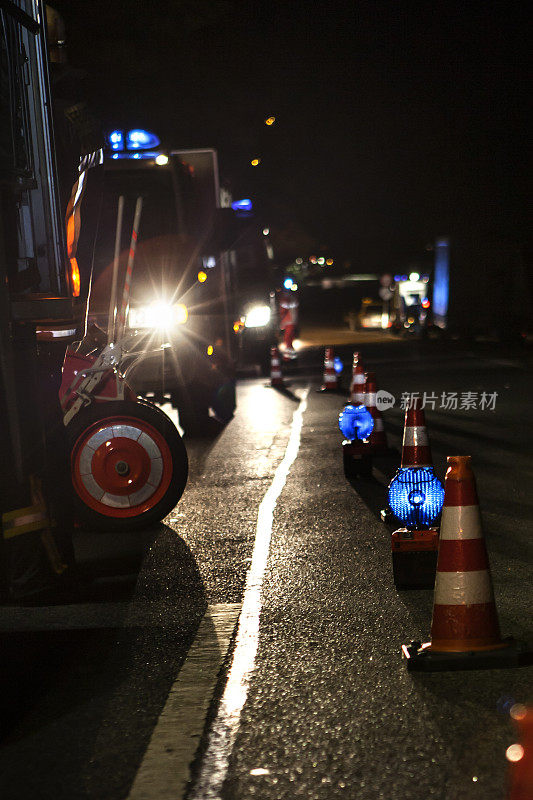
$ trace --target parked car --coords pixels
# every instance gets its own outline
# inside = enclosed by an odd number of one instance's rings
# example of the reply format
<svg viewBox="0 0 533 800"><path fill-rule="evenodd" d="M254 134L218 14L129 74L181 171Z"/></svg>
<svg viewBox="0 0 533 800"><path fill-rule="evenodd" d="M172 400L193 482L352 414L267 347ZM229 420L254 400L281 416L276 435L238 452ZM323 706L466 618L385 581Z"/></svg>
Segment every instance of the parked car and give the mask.
<svg viewBox="0 0 533 800"><path fill-rule="evenodd" d="M358 329L388 329L391 325L390 315L387 309L387 304L382 301L374 300L370 298L363 298L361 308L357 316L357 322L356 324Z"/></svg>

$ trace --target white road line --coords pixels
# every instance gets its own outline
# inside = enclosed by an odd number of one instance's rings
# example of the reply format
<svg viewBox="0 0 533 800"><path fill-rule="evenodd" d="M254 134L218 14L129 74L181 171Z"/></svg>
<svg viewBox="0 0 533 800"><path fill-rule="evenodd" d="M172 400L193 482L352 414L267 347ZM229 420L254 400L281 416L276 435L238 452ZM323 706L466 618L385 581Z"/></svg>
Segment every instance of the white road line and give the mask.
<svg viewBox="0 0 533 800"><path fill-rule="evenodd" d="M190 796L190 800L219 800L222 786L227 774L229 760L237 735L242 710L246 701L251 677L254 668L259 638L259 620L261 608L261 590L269 552L275 506L287 479L289 471L297 456L300 444L303 414L307 406L308 386L293 416L291 431L285 454L259 507L252 561L247 576L242 608L237 633L235 648L226 686L210 733L208 746L199 775Z"/></svg>
<svg viewBox="0 0 533 800"><path fill-rule="evenodd" d="M242 604L211 604L203 618L192 646L175 682L172 686L128 796L129 800L177 800L183 797L190 778L190 768L204 728L206 715L214 692L219 672L228 650Z"/></svg>

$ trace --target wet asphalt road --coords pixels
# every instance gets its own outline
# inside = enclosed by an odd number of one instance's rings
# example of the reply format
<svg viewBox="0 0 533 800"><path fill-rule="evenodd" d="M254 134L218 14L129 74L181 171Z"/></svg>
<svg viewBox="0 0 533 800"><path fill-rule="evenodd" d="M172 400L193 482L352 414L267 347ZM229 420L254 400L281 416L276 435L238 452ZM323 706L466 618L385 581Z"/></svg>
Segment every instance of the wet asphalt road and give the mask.
<svg viewBox="0 0 533 800"><path fill-rule="evenodd" d="M320 351L306 351L283 393L268 387L266 380L248 375L239 382L239 411L224 429L214 421L209 434L186 436L191 468L188 488L174 512L155 530L129 536L77 535L76 550L85 579L83 598L75 604L34 609L0 608L1 667L7 691L2 703L4 735L0 752L0 795L4 798L87 798L116 800L127 797L172 683L180 673L207 606L240 603L253 549L258 507L286 450L293 414L306 387L311 386L298 454L276 506L262 597L259 645L255 668L223 791L224 798L287 798L502 799L506 777L505 748L516 739L506 711L512 699L531 703L532 668L429 674L409 674L400 658L401 643L429 637L432 591L396 591L392 579L389 529L379 520L387 482L398 463L398 456L375 461L374 479L352 485L344 478L336 419L343 396L313 392L321 384ZM446 454L469 453L473 457L502 632L520 639L531 639L531 396L533 380L526 353L509 353L486 346L444 351L440 344L393 343L364 345L364 364L377 372L379 386L399 397L402 392L498 392L495 411L426 411L437 474L443 475ZM383 415L391 445L399 448L403 415L397 406ZM349 369L353 346L338 349ZM223 673L216 694L225 687Z"/></svg>

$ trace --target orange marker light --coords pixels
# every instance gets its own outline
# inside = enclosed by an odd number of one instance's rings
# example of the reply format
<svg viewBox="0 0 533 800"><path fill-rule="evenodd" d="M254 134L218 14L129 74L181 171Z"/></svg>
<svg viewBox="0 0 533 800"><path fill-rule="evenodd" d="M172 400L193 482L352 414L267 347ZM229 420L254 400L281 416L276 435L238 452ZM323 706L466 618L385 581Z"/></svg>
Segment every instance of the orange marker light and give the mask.
<svg viewBox="0 0 533 800"><path fill-rule="evenodd" d="M251 165L255 167L256 166L258 166L261 162L262 161L258 158L255 158L251 160Z"/></svg>
<svg viewBox="0 0 533 800"><path fill-rule="evenodd" d="M70 260L70 265L72 293L73 297L79 297L81 288L81 280L79 267L76 258L72 257L68 260Z"/></svg>
<svg viewBox="0 0 533 800"><path fill-rule="evenodd" d="M210 344L207 348L207 355L210 356L213 354L214 350L213 346L211 345Z"/></svg>
<svg viewBox="0 0 533 800"><path fill-rule="evenodd" d="M207 275L204 271L200 271L197 276L198 280L200 283L204 283L207 279Z"/></svg>
<svg viewBox="0 0 533 800"><path fill-rule="evenodd" d="M265 120L265 124L268 126L270 126L274 124L276 118L273 116L271 116L266 119Z"/></svg>

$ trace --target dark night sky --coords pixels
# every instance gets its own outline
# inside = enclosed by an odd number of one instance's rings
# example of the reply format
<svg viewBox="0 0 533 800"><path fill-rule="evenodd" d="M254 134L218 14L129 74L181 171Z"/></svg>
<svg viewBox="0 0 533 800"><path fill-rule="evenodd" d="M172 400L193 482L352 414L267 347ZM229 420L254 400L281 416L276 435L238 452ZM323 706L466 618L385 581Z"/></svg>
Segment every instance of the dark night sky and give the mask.
<svg viewBox="0 0 533 800"><path fill-rule="evenodd" d="M93 93L105 126L142 125L158 131L168 146L216 146L224 175L230 180L234 196L250 195L262 203L263 222L273 225L296 221L339 258L350 258L357 270L394 268L420 253L436 235L462 227L523 242L525 238L525 208L526 5L509 3L368 1L352 3L250 2L99 0L89 3L55 2L66 20L70 63L90 71ZM262 119L275 113L277 124L267 129ZM249 166L250 159L258 154L264 160L258 169Z"/></svg>

